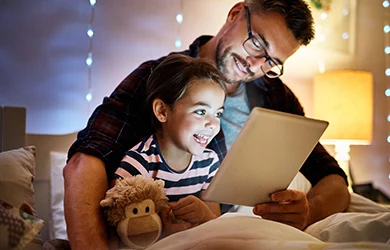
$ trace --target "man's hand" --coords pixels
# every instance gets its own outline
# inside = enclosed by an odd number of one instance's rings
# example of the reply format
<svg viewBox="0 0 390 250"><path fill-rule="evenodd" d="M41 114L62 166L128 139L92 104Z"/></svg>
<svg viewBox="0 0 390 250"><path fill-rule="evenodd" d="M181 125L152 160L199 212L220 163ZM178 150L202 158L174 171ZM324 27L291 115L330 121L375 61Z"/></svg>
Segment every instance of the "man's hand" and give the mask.
<svg viewBox="0 0 390 250"><path fill-rule="evenodd" d="M302 230L308 226L318 221L323 219L332 214L345 211L348 207L350 202L350 197L345 180L341 176L334 174L326 176L322 179L306 194L296 190L288 190L277 192L271 195L271 199L274 203L266 204L260 204L254 207L253 213L267 219L284 223Z"/></svg>
<svg viewBox="0 0 390 250"><path fill-rule="evenodd" d="M310 216L310 212L309 203L305 193L300 191L294 190L286 190L284 191L277 192L271 195L272 203L261 204L257 205L253 208L253 213L262 217L262 218L271 220L279 222L290 225L297 228L301 230L305 229L308 224Z"/></svg>
<svg viewBox="0 0 390 250"><path fill-rule="evenodd" d="M162 238L166 237L177 232L183 231L187 229L191 228L191 223L186 222L182 220L179 220L174 217L171 212L171 208L169 207L167 208L161 212L161 218L163 225L163 231L161 237Z"/></svg>
<svg viewBox="0 0 390 250"><path fill-rule="evenodd" d="M183 220L192 223L190 224L197 225L213 219L218 217L214 214L207 204L196 196L191 195L186 197L179 200L178 202L171 204L173 214L174 214L175 218Z"/></svg>

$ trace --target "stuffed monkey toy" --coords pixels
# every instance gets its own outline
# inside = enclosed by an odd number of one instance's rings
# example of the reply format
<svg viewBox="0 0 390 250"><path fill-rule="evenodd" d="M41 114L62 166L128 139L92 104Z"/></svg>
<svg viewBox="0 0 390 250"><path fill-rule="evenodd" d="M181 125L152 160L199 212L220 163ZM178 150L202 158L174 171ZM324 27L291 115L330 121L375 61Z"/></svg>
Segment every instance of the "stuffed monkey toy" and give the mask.
<svg viewBox="0 0 390 250"><path fill-rule="evenodd" d="M100 202L101 207L103 207L105 215L108 221L109 225L116 227L117 234L123 243L128 246L135 249L143 249L157 241L161 235L162 229L162 223L159 214L162 210L168 207L168 199L164 191L164 181L160 180L156 180L138 175L137 176L116 180L115 186L107 191L105 199Z"/></svg>

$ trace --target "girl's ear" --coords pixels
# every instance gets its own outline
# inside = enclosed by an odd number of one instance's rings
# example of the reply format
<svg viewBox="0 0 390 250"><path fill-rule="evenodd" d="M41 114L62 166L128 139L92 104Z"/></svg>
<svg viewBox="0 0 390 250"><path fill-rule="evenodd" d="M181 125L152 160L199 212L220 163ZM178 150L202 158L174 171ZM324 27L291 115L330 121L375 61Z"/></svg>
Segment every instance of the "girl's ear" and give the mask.
<svg viewBox="0 0 390 250"><path fill-rule="evenodd" d="M156 118L162 123L166 122L167 120L167 108L168 108L166 104L161 99L157 98L155 99L154 99L152 104L153 112Z"/></svg>

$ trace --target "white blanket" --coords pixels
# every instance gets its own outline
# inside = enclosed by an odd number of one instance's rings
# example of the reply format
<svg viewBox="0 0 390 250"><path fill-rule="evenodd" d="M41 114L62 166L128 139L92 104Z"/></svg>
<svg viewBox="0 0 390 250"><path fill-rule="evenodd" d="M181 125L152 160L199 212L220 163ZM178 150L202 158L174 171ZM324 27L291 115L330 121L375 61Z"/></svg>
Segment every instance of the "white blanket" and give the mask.
<svg viewBox="0 0 390 250"><path fill-rule="evenodd" d="M262 219L256 216L239 213L227 213L219 218L189 230L172 235L154 244L147 250L204 249L260 249L264 250L269 249L287 249L291 250L306 249L320 249L324 250L343 249L363 249L390 250L390 209L373 202L357 194L351 194L351 203L348 212L335 214L308 227L304 232L284 224Z"/></svg>
<svg viewBox="0 0 390 250"><path fill-rule="evenodd" d="M305 232L325 242L356 242L363 241L380 242L390 244L390 208L381 205L352 192L351 194L351 203L347 212L334 214L318 222L311 225L305 229Z"/></svg>
<svg viewBox="0 0 390 250"><path fill-rule="evenodd" d="M156 243L147 249L150 250L179 250L189 249L193 250L208 249L225 249L223 250L238 249L264 250L271 249L284 249L295 250L306 249L310 250L317 249L325 250L338 249L365 249L390 250L390 245L382 243L364 241L335 243L337 242L323 242L308 234L287 225L282 224L252 216L236 213L234 214L226 214L217 219L204 224L192 229L172 235Z"/></svg>

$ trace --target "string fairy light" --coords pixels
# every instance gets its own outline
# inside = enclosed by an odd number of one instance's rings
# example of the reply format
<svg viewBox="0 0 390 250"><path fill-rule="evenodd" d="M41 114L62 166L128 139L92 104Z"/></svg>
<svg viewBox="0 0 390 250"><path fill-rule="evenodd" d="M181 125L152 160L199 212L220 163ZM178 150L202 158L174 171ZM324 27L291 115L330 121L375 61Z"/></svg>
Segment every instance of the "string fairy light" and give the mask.
<svg viewBox="0 0 390 250"><path fill-rule="evenodd" d="M390 32L389 18L390 16L390 4L388 0L384 0L382 3L383 8L384 6L386 20L383 28L384 36L384 42L385 66L385 72L386 77L390 77L390 60L389 56L390 52ZM390 97L390 88L389 83L384 93L387 98L388 113L386 118L388 122L387 129L388 127L387 142L390 143ZM389 171L388 177L390 180L390 168ZM390 156L388 160L390 164Z"/></svg>
<svg viewBox="0 0 390 250"><path fill-rule="evenodd" d="M354 28L349 25L344 25L340 27L342 28L337 27L338 32L337 30L336 34L331 27L333 21L341 19L336 15L341 15L342 23L346 24L350 23L351 16L350 9L353 7L351 3L347 4L342 4L346 6L341 6L337 5L333 6L333 0L311 0L310 4L313 9L315 20L316 18L316 25L315 29L316 33L315 38L313 41L313 44L323 44L326 42L330 41L330 43L337 43L338 46L348 46L348 50L353 50L353 48L350 31ZM342 39L343 42L334 40L336 39Z"/></svg>
<svg viewBox="0 0 390 250"><path fill-rule="evenodd" d="M89 22L87 31L87 35L89 38L89 45L88 54L86 59L86 63L88 67L88 91L85 97L88 102L91 102L92 98L92 69L91 69L93 61L93 55L92 51L93 45L93 40L94 32L92 28L92 24L94 20L94 7L96 3L96 0L91 0L89 1L91 8L91 16Z"/></svg>
<svg viewBox="0 0 390 250"><path fill-rule="evenodd" d="M180 26L183 21L182 6L182 1L180 1L180 10L179 12L176 16L176 20L179 25L179 35L175 42L175 46L176 48L180 48L182 46L182 42L180 37L181 33L181 29Z"/></svg>

